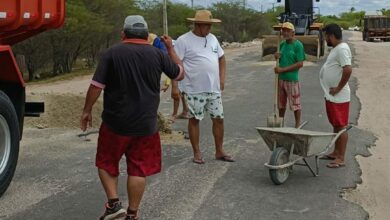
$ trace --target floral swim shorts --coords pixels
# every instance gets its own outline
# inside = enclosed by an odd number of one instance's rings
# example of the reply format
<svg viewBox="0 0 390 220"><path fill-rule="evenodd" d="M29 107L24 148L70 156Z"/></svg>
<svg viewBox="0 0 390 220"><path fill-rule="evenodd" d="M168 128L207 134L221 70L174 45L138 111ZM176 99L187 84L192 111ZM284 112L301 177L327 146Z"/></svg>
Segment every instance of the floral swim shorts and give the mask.
<svg viewBox="0 0 390 220"><path fill-rule="evenodd" d="M220 93L200 93L196 94L184 94L185 99L187 103L189 110L189 114L190 118L194 118L200 120L204 119L204 115L205 111L209 113L211 118L216 119L223 119L224 117L222 101L222 98Z"/></svg>

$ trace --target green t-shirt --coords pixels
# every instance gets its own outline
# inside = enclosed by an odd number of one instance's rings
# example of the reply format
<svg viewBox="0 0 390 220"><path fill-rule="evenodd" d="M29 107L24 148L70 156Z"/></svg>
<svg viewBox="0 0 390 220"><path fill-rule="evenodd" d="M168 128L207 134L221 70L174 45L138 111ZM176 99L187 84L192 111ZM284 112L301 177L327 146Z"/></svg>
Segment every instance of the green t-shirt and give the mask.
<svg viewBox="0 0 390 220"><path fill-rule="evenodd" d="M303 45L299 40L295 40L291 43L288 43L284 41L280 43L280 54L281 54L279 62L280 67L286 67L305 60L305 54ZM279 75L279 79L287 81L298 81L299 77L298 76L298 70L294 70L296 71L287 72L280 74Z"/></svg>

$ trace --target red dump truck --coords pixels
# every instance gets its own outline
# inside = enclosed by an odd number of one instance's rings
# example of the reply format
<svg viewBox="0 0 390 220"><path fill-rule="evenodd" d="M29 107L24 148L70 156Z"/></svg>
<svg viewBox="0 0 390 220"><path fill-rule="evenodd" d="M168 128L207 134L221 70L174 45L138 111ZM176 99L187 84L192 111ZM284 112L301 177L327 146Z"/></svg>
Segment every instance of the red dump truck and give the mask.
<svg viewBox="0 0 390 220"><path fill-rule="evenodd" d="M0 197L6 191L13 177L17 163L19 151L19 143L21 139L23 130L24 117L29 116L37 116L44 111L44 103L38 103L26 102L25 97L25 83L12 51L11 46L28 38L50 29L60 28L63 25L65 13L65 0L0 0Z"/></svg>

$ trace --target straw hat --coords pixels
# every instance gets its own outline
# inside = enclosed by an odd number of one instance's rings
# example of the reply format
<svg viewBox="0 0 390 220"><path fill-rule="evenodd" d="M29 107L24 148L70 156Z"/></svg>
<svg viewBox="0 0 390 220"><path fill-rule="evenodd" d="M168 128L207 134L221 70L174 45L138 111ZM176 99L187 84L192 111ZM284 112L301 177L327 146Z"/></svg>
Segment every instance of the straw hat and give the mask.
<svg viewBox="0 0 390 220"><path fill-rule="evenodd" d="M186 19L195 23L205 23L209 24L214 23L221 23L221 20L217 19L213 19L212 16L211 12L208 10L197 10L194 18L188 18Z"/></svg>

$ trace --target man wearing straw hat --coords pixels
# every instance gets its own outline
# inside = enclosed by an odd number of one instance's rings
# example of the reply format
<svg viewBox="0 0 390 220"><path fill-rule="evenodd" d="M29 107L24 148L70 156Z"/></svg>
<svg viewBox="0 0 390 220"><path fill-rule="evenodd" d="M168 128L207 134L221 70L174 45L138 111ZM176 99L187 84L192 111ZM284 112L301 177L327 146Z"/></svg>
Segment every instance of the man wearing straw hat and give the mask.
<svg viewBox="0 0 390 220"><path fill-rule="evenodd" d="M198 10L193 18L186 18L194 24L193 30L186 33L178 38L175 44L175 49L177 54L183 63L185 72L185 78L180 84L180 89L183 93L189 109L189 118L188 126L189 136L193 150L194 157L193 162L199 164L205 163L202 157L199 144L199 138L200 134L199 127L199 123L204 117L205 112L209 113L213 124L212 129L216 148L215 159L228 162L234 162L233 158L225 153L223 148L224 126L224 116L221 93L224 89L226 63L223 50L214 34L210 33L212 24L221 22L221 20L212 18L211 12L207 10ZM179 95L178 87L177 83L173 83L172 95Z"/></svg>

